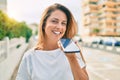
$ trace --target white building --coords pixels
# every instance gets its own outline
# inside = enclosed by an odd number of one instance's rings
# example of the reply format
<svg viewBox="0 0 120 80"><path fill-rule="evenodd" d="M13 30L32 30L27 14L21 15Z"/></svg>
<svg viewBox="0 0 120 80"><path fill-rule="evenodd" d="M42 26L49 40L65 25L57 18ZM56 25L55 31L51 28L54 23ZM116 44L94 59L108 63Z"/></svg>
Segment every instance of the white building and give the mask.
<svg viewBox="0 0 120 80"><path fill-rule="evenodd" d="M6 13L7 11L7 0L0 0L0 10L1 10Z"/></svg>

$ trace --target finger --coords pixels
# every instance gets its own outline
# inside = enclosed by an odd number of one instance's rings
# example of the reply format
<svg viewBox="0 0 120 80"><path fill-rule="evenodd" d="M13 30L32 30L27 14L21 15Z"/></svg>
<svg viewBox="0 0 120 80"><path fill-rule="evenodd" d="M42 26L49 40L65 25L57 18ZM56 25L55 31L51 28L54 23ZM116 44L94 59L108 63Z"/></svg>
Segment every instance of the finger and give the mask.
<svg viewBox="0 0 120 80"><path fill-rule="evenodd" d="M62 50L63 50L62 45L60 41L58 41L58 47Z"/></svg>

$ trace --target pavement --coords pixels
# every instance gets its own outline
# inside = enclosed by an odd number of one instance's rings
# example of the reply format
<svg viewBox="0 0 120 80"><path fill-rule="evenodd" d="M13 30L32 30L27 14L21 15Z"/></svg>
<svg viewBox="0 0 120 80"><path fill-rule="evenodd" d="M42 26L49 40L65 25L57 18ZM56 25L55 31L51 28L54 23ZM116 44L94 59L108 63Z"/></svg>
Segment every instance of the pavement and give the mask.
<svg viewBox="0 0 120 80"><path fill-rule="evenodd" d="M113 53L100 50L96 49L89 48L85 47L83 47L82 52L83 50L83 54L85 58L87 65L87 69L90 80L120 80L120 74L119 76L120 72L120 61L119 63L120 59L120 55Z"/></svg>
<svg viewBox="0 0 120 80"><path fill-rule="evenodd" d="M18 69L20 62L24 53L26 51L29 44L26 43L26 44L23 44L23 46L20 47L20 49L16 49L16 50L11 51L11 53L16 53L17 52L16 58L13 58L15 55L12 57L13 59L11 60L13 64L13 61L15 61L18 60L18 62L17 63L18 65L17 66L15 66L15 69L12 75L10 80L15 80ZM19 53L19 56L18 53Z"/></svg>

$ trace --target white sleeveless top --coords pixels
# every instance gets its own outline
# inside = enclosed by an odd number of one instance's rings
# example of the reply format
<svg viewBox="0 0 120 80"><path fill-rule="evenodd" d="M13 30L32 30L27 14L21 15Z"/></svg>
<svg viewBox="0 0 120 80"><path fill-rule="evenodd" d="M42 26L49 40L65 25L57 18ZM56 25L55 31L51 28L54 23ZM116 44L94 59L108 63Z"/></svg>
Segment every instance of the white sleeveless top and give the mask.
<svg viewBox="0 0 120 80"><path fill-rule="evenodd" d="M61 49L57 49L48 51L38 50L30 49L32 50L27 51L24 55L20 64L18 72L16 79L17 80L74 80L72 72L70 67L69 60L68 62L66 55L65 57L65 53L63 53ZM79 53L76 53L79 64L81 67L81 68L85 67L85 65L81 58Z"/></svg>

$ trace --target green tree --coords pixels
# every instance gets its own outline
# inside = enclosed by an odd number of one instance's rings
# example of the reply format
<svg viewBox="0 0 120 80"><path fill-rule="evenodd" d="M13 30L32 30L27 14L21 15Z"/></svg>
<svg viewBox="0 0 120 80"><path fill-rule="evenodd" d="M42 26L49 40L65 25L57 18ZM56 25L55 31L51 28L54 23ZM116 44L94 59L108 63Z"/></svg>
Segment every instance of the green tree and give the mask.
<svg viewBox="0 0 120 80"><path fill-rule="evenodd" d="M6 14L1 11L0 12L0 40L1 40L6 36L7 36L11 39L12 38L17 38L21 37L21 36L26 38L26 42L28 42L30 37L31 37L32 33L32 31L25 22L17 22L16 20L9 18Z"/></svg>
<svg viewBox="0 0 120 80"><path fill-rule="evenodd" d="M22 36L26 38L26 42L28 42L32 34L32 30L27 26L25 22L22 22L19 24L20 28L21 29L19 29L21 33L19 34Z"/></svg>
<svg viewBox="0 0 120 80"><path fill-rule="evenodd" d="M99 33L100 31L100 29L96 28L94 28L93 31L93 33Z"/></svg>
<svg viewBox="0 0 120 80"><path fill-rule="evenodd" d="M7 18L8 18L6 14L4 14L1 10L0 13L0 40L2 40L6 34L7 27L6 22Z"/></svg>

